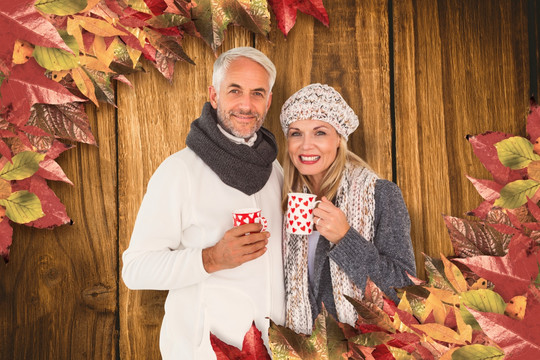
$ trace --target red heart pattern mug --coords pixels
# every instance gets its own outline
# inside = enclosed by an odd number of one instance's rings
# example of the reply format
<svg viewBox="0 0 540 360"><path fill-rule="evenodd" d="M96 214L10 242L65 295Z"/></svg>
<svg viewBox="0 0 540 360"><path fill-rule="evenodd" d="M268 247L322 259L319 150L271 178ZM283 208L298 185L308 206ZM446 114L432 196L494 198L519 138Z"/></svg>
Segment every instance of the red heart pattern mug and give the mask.
<svg viewBox="0 0 540 360"><path fill-rule="evenodd" d="M320 201L316 201L316 195L307 193L288 193L288 200L286 218L286 232L293 234L308 235L312 233L313 229L313 210Z"/></svg>
<svg viewBox="0 0 540 360"><path fill-rule="evenodd" d="M265 217L261 216L261 209L255 208L246 208L242 209L238 209L233 212L233 224L235 227L241 225L251 223L259 223L263 225L262 231L266 231L268 223Z"/></svg>

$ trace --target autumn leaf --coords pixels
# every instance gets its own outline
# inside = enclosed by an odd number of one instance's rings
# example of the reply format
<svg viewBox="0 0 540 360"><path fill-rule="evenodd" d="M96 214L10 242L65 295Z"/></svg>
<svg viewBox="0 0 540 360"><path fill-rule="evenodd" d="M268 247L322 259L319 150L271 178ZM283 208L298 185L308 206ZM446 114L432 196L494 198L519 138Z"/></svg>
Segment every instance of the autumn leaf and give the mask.
<svg viewBox="0 0 540 360"><path fill-rule="evenodd" d="M396 331L391 320L387 314L383 310L379 308L375 304L365 301L359 301L349 296L345 295L345 297L353 306L357 312L359 319L358 321L367 324L371 324L375 325L381 329L393 333Z"/></svg>
<svg viewBox="0 0 540 360"><path fill-rule="evenodd" d="M95 88L93 82L86 72L84 68L78 67L71 70L71 74L74 81L76 85L83 95L84 95L89 99L97 106L99 105L95 92Z"/></svg>
<svg viewBox="0 0 540 360"><path fill-rule="evenodd" d="M88 121L88 117L82 104L76 103L68 103L59 105L39 104L34 105L31 117L27 124L37 126L51 135L47 144L49 147L54 138L59 138L95 145L96 143L94 136L92 134ZM31 137L31 141L39 148L45 150L49 148L45 146L41 146L42 139Z"/></svg>
<svg viewBox="0 0 540 360"><path fill-rule="evenodd" d="M0 59L3 59L7 64L11 63L12 54L16 40L24 40L32 44L47 47L52 47L62 49L71 52L60 36L56 28L41 15L36 11L33 0L22 0L18 1L0 1L0 34L2 34L2 46L0 48Z"/></svg>
<svg viewBox="0 0 540 360"><path fill-rule="evenodd" d="M454 260L467 266L478 275L492 282L495 286L495 290L507 301L514 296L524 294L532 280L538 275L538 262L540 262L540 253L537 249L531 248L533 241L524 235L520 234L512 239L510 243L508 254L503 257L491 256L478 256L467 258L458 258Z"/></svg>
<svg viewBox="0 0 540 360"><path fill-rule="evenodd" d="M533 146L530 141L522 137L514 136L496 143L495 145L499 159L503 165L515 170L522 169L528 166L531 161L536 161L540 160L540 156L533 153Z"/></svg>
<svg viewBox="0 0 540 360"><path fill-rule="evenodd" d="M428 278L428 284L434 287L445 290L452 291L454 290L447 278L444 272L444 265L442 261L438 259L432 258L425 254L423 254L425 258L425 268L427 272Z"/></svg>
<svg viewBox="0 0 540 360"><path fill-rule="evenodd" d="M507 184L501 189L500 193L500 197L495 201L494 205L509 209L514 209L526 203L528 198L533 198L540 188L540 182L532 179L525 180L516 180Z"/></svg>
<svg viewBox="0 0 540 360"><path fill-rule="evenodd" d="M284 326L278 325L271 320L270 319L269 336L269 345L274 359L285 360L293 359L292 360L314 359L313 351L307 346L307 335L294 333L294 331Z"/></svg>
<svg viewBox="0 0 540 360"><path fill-rule="evenodd" d="M239 25L255 33L266 35L270 30L270 15L267 6L267 1L263 0L253 0L248 2L236 0L224 1L226 0L198 0L196 6L192 8L192 18L197 29L201 36L210 46L215 52L222 43L224 38L224 32L229 24Z"/></svg>
<svg viewBox="0 0 540 360"><path fill-rule="evenodd" d="M296 21L297 11L300 11L315 18L327 27L329 24L329 20L328 15L324 7L322 0L306 0L302 1L292 0L268 0L268 1L276 17L278 27L286 37Z"/></svg>
<svg viewBox="0 0 540 360"><path fill-rule="evenodd" d="M245 335L241 351L235 347L222 342L218 337L211 333L210 334L210 338L212 346L216 354L217 360L236 360L234 359L243 360L271 359L261 337L261 333L253 323L251 327Z"/></svg>
<svg viewBox="0 0 540 360"><path fill-rule="evenodd" d="M13 230L11 226L8 218L4 216L0 223L0 254L6 263L9 261L9 249L12 243Z"/></svg>
<svg viewBox="0 0 540 360"><path fill-rule="evenodd" d="M13 64L22 64L28 61L33 55L32 55L34 48L31 44L26 41L22 40L17 40L15 43L13 53Z"/></svg>
<svg viewBox="0 0 540 360"><path fill-rule="evenodd" d="M457 266L452 263L441 253L441 258L444 264L444 269L446 277L449 281L453 287L455 291L459 293L467 291L467 283L461 271L457 267Z"/></svg>
<svg viewBox="0 0 540 360"><path fill-rule="evenodd" d="M474 136L468 134L467 138L471 145L475 154L484 166L491 174L496 182L504 185L515 180L523 179L526 173L526 170L513 170L503 165L499 159L495 145L498 142L508 138L513 137L513 135L496 132L486 132L486 133Z"/></svg>
<svg viewBox="0 0 540 360"><path fill-rule="evenodd" d="M11 162L7 162L0 171L0 178L7 180L21 180L29 177L33 175L39 168L39 163L44 159L45 155L30 151L26 151L17 154L13 157Z"/></svg>
<svg viewBox="0 0 540 360"><path fill-rule="evenodd" d="M496 230L491 226L489 221L470 221L466 219L443 215L443 218L452 242L455 255L461 257L468 257L480 255L492 255L501 256L505 255L512 235L503 234ZM509 225L509 219L505 222Z"/></svg>
<svg viewBox="0 0 540 360"><path fill-rule="evenodd" d="M36 8L37 8L42 12L48 14L52 14L61 16L68 15L72 15L77 13L81 11L86 8L87 4L87 0L37 0L35 3Z"/></svg>
<svg viewBox="0 0 540 360"><path fill-rule="evenodd" d="M16 124L23 125L28 121L30 108L33 105L37 103L53 104L63 104L71 102L86 101L70 93L65 87L54 81L44 76L44 69L38 65L34 59L31 59L25 64L14 66L10 76L4 81L0 87L0 92L2 96L1 100L5 107L11 103L16 103L21 105L20 117L16 119ZM25 115L28 111L28 117Z"/></svg>
<svg viewBox="0 0 540 360"><path fill-rule="evenodd" d="M486 334L501 347L505 354L505 358L510 359L536 359L540 358L540 321L540 303L535 295L539 291L533 286L527 291L527 304L526 315L523 320L515 320L507 316L501 314L480 312L473 309L469 309Z"/></svg>
<svg viewBox="0 0 540 360"><path fill-rule="evenodd" d="M482 180L473 178L469 176L466 176L471 182L474 186L478 192L480 196L484 199L491 202L495 201L500 195L500 191L503 187L503 185L491 180Z"/></svg>
<svg viewBox="0 0 540 360"><path fill-rule="evenodd" d="M34 194L25 190L15 191L6 199L0 199L0 205L6 208L6 216L12 221L21 224L25 224L38 219L44 215L39 198Z"/></svg>
<svg viewBox="0 0 540 360"><path fill-rule="evenodd" d="M472 345L468 345L458 348L453 351L451 359L454 360L501 360L505 358L504 352L497 348L492 346L487 346L479 344L474 344Z"/></svg>

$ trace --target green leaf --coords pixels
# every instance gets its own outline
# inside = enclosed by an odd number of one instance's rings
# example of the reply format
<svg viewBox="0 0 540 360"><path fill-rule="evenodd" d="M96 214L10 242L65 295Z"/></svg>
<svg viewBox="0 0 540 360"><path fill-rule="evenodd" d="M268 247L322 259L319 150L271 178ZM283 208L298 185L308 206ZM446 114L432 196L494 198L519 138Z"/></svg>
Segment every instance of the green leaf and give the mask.
<svg viewBox="0 0 540 360"><path fill-rule="evenodd" d="M474 344L461 347L452 353L452 360L500 360L504 359L504 352L496 347L491 346L487 346L479 344Z"/></svg>
<svg viewBox="0 0 540 360"><path fill-rule="evenodd" d="M78 56L79 52L79 46L75 37L70 35L64 30L59 30L59 34L66 44L73 52L73 54L61 49L37 46L34 48L33 55L39 65L49 70L54 71L68 70L79 66Z"/></svg>
<svg viewBox="0 0 540 360"><path fill-rule="evenodd" d="M540 182L534 180L528 179L530 180L517 180L507 184L501 189L500 194L500 198L496 199L494 205L509 209L513 209L518 207L526 203L528 198L532 198L536 193L540 187Z"/></svg>
<svg viewBox="0 0 540 360"><path fill-rule="evenodd" d="M371 332L369 333L361 334L349 339L349 341L362 346L370 347L374 347L381 344L384 344L394 339L388 334L384 332Z"/></svg>
<svg viewBox="0 0 540 360"><path fill-rule="evenodd" d="M480 289L478 290L471 290L460 294L461 299L463 304L469 307L482 312L489 312L494 313L503 314L506 306L504 299L497 293L491 290L487 289Z"/></svg>
<svg viewBox="0 0 540 360"><path fill-rule="evenodd" d="M43 47L39 46L35 46L33 53L33 55L39 65L49 70L54 71L68 70L79 66L77 56L71 54L64 50L53 48Z"/></svg>
<svg viewBox="0 0 540 360"><path fill-rule="evenodd" d="M26 151L19 153L12 158L12 162L7 162L4 167L0 171L0 178L7 180L21 180L29 177L33 175L39 168L39 164L44 158L46 154L42 154L30 151Z"/></svg>
<svg viewBox="0 0 540 360"><path fill-rule="evenodd" d="M12 193L7 199L0 199L0 204L6 208L6 215L10 220L20 224L24 224L39 219L45 215L42 210L40 199L34 194L25 190Z"/></svg>
<svg viewBox="0 0 540 360"><path fill-rule="evenodd" d="M536 160L540 160L540 156L533 153L533 146L530 141L522 137L514 136L499 142L495 144L499 159L503 165L515 170L527 167L530 162Z"/></svg>
<svg viewBox="0 0 540 360"><path fill-rule="evenodd" d="M40 11L44 13L57 15L61 16L77 14L83 10L87 7L87 0L37 0L34 4Z"/></svg>

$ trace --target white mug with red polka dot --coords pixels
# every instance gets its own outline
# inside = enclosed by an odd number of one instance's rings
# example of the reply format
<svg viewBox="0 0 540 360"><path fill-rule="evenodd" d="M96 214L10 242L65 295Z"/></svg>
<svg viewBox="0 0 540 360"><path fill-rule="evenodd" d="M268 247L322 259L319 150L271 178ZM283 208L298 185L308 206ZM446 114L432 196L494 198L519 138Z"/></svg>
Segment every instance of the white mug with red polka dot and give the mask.
<svg viewBox="0 0 540 360"><path fill-rule="evenodd" d="M253 223L259 223L263 225L262 231L267 231L267 221L265 217L261 216L261 209L257 208L244 208L242 209L238 209L232 212L233 218L233 225L236 227L244 224Z"/></svg>
<svg viewBox="0 0 540 360"><path fill-rule="evenodd" d="M313 229L313 210L320 201L316 201L316 195L307 193L289 193L288 198L286 218L286 232L293 234L308 235L312 233Z"/></svg>

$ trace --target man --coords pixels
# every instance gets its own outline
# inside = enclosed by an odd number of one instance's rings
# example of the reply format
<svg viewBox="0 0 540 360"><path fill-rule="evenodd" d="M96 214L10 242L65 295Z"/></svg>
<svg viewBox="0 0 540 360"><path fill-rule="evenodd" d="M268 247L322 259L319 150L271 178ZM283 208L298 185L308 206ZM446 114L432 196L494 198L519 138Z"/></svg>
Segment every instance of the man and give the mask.
<svg viewBox="0 0 540 360"><path fill-rule="evenodd" d="M280 201L283 176L281 167L276 159L277 147L273 135L261 126L270 106L276 71L271 61L255 48L243 47L233 49L222 54L214 64L213 83L209 90L209 102L204 105L201 116L193 122L186 140L187 147L167 158L152 176L136 220L129 247L123 254L122 278L129 289L146 289L169 290L160 337L160 349L164 359L216 359L210 341L210 332L225 342L241 349L244 336L254 321L267 345L268 317L281 325L284 320L284 291L281 246L281 218ZM233 228L232 211L242 208L260 208L268 223L268 231L261 232L261 224L248 224Z"/></svg>

